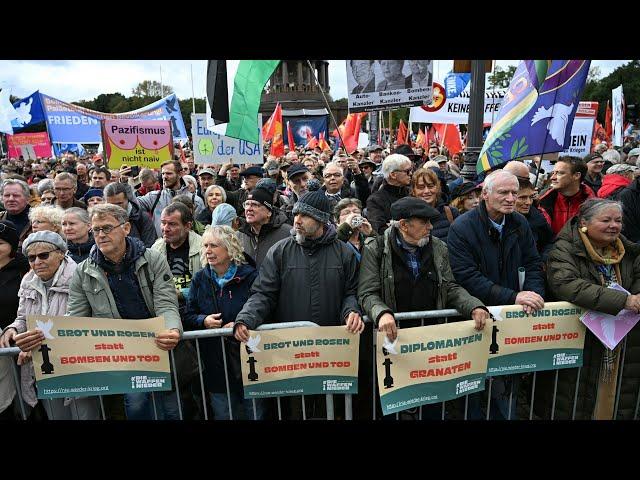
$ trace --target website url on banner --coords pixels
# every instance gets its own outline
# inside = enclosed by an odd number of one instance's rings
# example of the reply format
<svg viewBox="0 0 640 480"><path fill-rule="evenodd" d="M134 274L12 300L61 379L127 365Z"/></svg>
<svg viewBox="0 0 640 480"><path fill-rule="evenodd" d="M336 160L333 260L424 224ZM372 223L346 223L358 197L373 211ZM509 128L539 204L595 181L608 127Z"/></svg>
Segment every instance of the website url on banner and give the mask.
<svg viewBox="0 0 640 480"><path fill-rule="evenodd" d="M53 394L83 393L90 392L94 393L97 392L102 392L109 391L109 386L90 386L88 387L83 387L65 388L63 387L52 389L43 388L43 393L48 395Z"/></svg>
<svg viewBox="0 0 640 480"><path fill-rule="evenodd" d="M433 396L423 396L411 399L390 404L386 408L391 409L403 407L417 403L427 401L438 400L437 394Z"/></svg>
<svg viewBox="0 0 640 480"><path fill-rule="evenodd" d="M297 389L293 390L289 390L271 391L255 391L249 392L250 397L251 396L268 395L274 395L297 394L301 394L303 393L303 389Z"/></svg>
<svg viewBox="0 0 640 480"><path fill-rule="evenodd" d="M527 364L523 365L516 365L497 367L492 367L487 370L492 373L497 372L513 371L514 370L529 369L536 368L538 364Z"/></svg>

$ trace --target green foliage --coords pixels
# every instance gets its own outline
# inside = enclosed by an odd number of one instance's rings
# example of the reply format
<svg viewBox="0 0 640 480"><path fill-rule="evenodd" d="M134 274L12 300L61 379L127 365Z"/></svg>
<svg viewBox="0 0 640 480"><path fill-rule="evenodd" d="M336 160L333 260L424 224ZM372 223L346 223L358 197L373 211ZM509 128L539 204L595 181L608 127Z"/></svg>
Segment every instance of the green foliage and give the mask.
<svg viewBox="0 0 640 480"><path fill-rule="evenodd" d="M516 66L511 65L505 70L499 66L495 66L494 73L489 76L489 86L492 88L508 88L517 68Z"/></svg>
<svg viewBox="0 0 640 480"><path fill-rule="evenodd" d="M581 101L595 101L599 102L599 108L598 121L604 125L605 115L607 100L611 101L611 91L615 88L622 84L626 105L637 105L640 101L640 60L632 60L632 61L615 69L611 74L601 79L597 79L597 75L590 74L582 94Z"/></svg>

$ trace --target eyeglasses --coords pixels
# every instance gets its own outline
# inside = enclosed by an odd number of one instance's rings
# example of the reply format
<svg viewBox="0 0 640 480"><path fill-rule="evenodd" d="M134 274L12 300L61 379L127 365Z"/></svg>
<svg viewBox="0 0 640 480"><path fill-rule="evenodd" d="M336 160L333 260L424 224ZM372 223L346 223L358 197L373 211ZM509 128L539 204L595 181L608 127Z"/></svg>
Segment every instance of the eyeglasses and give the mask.
<svg viewBox="0 0 640 480"><path fill-rule="evenodd" d="M0 233L3 233L8 230L17 231L15 228L10 225L4 223L0 223Z"/></svg>
<svg viewBox="0 0 640 480"><path fill-rule="evenodd" d="M53 190L57 192L63 192L73 190L73 188L66 188L58 187L54 187L54 189Z"/></svg>
<svg viewBox="0 0 640 480"><path fill-rule="evenodd" d="M102 227L94 227L90 230L93 232L94 236L98 236L101 232L105 234L105 235L109 235L115 228L122 226L126 222L124 222L114 226L110 225L106 225Z"/></svg>
<svg viewBox="0 0 640 480"><path fill-rule="evenodd" d="M45 220L35 219L31 221L32 225L44 224L47 223L52 224L50 223L53 223L48 220Z"/></svg>
<svg viewBox="0 0 640 480"><path fill-rule="evenodd" d="M413 169L411 168L403 170L394 170L394 172L402 172L406 174L407 175L411 175L411 174L413 171Z"/></svg>
<svg viewBox="0 0 640 480"><path fill-rule="evenodd" d="M50 255L54 250L49 250L51 251L44 252L34 255L28 255L27 258L29 263L33 263L37 260L35 259L37 258L41 260L46 260L48 259Z"/></svg>
<svg viewBox="0 0 640 480"><path fill-rule="evenodd" d="M246 209L244 210L251 208L257 208L264 205L260 204L262 203L252 201L248 201L244 203L243 206Z"/></svg>
<svg viewBox="0 0 640 480"><path fill-rule="evenodd" d="M330 178L339 178L343 176L343 174L338 172L334 173L323 174L323 178L327 179Z"/></svg>

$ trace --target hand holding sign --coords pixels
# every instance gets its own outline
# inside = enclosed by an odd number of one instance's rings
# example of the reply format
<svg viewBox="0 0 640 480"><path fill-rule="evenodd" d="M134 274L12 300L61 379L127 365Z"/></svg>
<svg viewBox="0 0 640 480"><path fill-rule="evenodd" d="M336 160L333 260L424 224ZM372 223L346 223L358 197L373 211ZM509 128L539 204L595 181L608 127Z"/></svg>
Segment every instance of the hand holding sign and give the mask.
<svg viewBox="0 0 640 480"><path fill-rule="evenodd" d="M397 335L397 330L395 320L391 313L384 313L380 318L378 324L378 328L379 332L383 333L392 341L396 339Z"/></svg>
<svg viewBox="0 0 640 480"><path fill-rule="evenodd" d="M157 334L155 342L158 347L159 348L166 351L172 350L178 343L180 339L180 332L174 329L161 331Z"/></svg>
<svg viewBox="0 0 640 480"><path fill-rule="evenodd" d="M45 336L41 330L37 329L33 329L25 332L21 334L16 335L14 338L16 345L24 352L29 352L37 347L45 340Z"/></svg>

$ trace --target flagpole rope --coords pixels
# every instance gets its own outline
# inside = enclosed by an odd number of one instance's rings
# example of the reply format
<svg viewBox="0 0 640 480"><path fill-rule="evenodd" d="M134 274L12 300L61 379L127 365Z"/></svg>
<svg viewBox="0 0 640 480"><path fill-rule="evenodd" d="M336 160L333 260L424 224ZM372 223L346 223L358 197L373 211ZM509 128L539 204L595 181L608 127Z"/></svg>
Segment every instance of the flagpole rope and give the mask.
<svg viewBox="0 0 640 480"><path fill-rule="evenodd" d="M323 98L328 111L333 121L335 126L342 145L345 147L345 152L347 147L343 139L336 120L332 112L325 94L323 89L315 74L314 69L310 61L311 60L307 60L311 73L315 81L319 88Z"/></svg>

